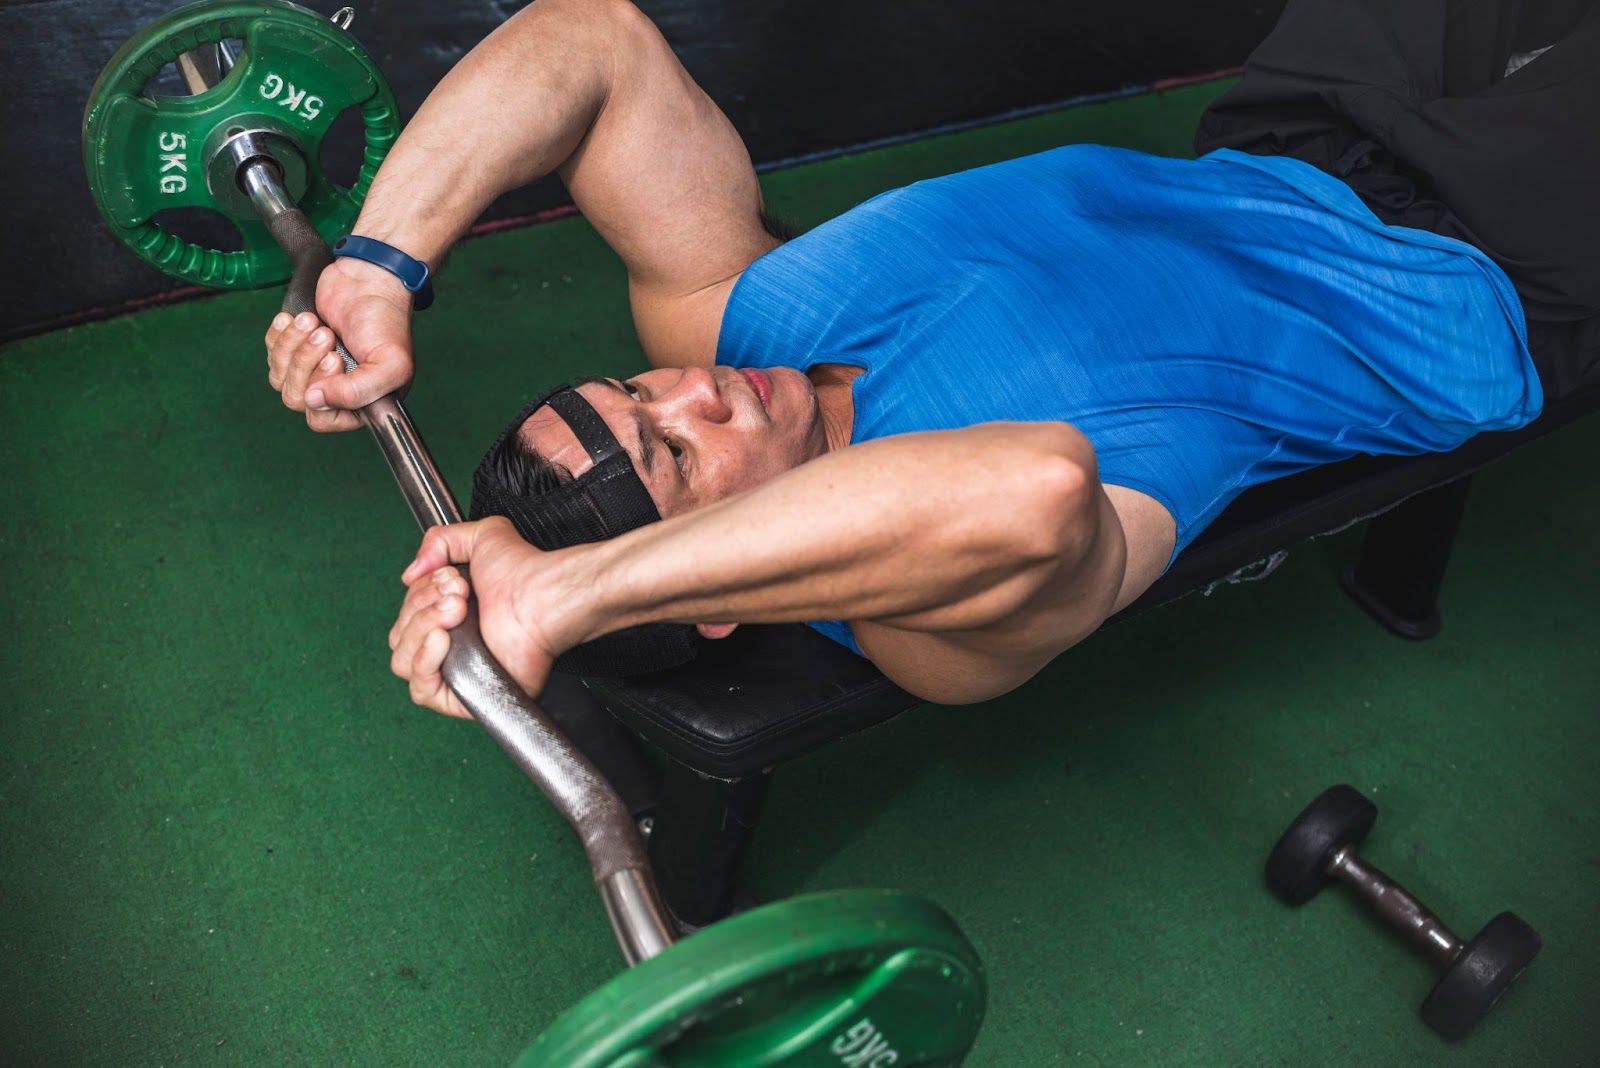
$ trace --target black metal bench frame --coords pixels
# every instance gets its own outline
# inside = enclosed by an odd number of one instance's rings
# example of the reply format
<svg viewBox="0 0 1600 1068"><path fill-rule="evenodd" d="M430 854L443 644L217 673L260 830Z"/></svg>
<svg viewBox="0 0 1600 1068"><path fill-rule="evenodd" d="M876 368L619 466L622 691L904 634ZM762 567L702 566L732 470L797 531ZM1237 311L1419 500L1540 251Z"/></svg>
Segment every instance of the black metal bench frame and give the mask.
<svg viewBox="0 0 1600 1068"><path fill-rule="evenodd" d="M876 672L872 665L801 625L745 626L728 639L708 643L697 661L673 671L625 680L557 678L542 701L621 794L647 834L649 853L664 899L686 930L706 925L741 906L737 874L776 766L921 703ZM1361 457L1256 487L1237 499L1141 598L1108 622L1117 622L1199 590L1239 577L1301 541L1371 519L1359 559L1344 575L1344 586L1361 606L1392 632L1414 640L1432 637L1440 627L1438 602L1454 541L1466 507L1473 472L1486 463L1600 408L1600 387L1592 387L1550 404L1538 421L1516 432L1480 435L1452 453L1408 457Z"/></svg>

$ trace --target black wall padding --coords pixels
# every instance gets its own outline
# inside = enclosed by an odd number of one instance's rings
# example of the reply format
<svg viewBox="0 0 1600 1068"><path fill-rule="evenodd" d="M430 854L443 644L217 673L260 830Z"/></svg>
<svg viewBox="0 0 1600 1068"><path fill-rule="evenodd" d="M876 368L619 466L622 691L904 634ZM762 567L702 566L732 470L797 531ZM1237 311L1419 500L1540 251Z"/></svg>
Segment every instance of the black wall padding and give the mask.
<svg viewBox="0 0 1600 1068"><path fill-rule="evenodd" d="M693 75L729 115L760 164L1086 95L1237 66L1271 27L1283 0L1128 0L1096 4L1044 0L641 0ZM113 51L154 17L176 5L155 0L14 0L0 8L0 115L9 144L0 165L5 248L0 339L19 337L170 291L180 285L132 256L104 227L86 189L79 146L81 117L92 84ZM406 118L453 63L521 4L491 0L371 0L358 4L353 30L384 68ZM519 216L567 202L558 182L548 181L501 199L488 217ZM339 3L311 0L306 6L331 14Z"/></svg>

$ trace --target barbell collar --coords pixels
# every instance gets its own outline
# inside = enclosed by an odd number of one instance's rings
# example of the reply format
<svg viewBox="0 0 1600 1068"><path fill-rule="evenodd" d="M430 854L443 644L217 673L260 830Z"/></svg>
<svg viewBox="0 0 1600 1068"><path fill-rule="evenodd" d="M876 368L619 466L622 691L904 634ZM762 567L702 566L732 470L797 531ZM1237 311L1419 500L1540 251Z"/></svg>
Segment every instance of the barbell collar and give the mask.
<svg viewBox="0 0 1600 1068"><path fill-rule="evenodd" d="M264 221L294 207L307 190L306 164L298 146L290 139L277 131L262 129L236 131L221 144L206 163L206 179L210 193L220 208L232 214L248 213L252 209Z"/></svg>

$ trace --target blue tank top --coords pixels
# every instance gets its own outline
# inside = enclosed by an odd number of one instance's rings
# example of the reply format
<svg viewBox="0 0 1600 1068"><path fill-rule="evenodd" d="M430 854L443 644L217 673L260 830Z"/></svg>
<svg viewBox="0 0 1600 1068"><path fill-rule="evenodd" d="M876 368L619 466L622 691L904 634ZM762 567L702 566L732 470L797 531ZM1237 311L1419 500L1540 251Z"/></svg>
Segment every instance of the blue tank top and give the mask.
<svg viewBox="0 0 1600 1068"><path fill-rule="evenodd" d="M1252 485L1356 455L1449 451L1480 431L1514 429L1538 416L1543 395L1527 350L1521 307L1505 274L1477 249L1450 238L1381 223L1343 183L1301 161L1219 150L1194 161L1097 146L1074 145L885 192L754 261L735 284L723 315L716 362L737 367L848 365L864 370L853 383L853 443L909 432L957 428L988 421L1067 421L1083 433L1095 448L1100 480L1146 493L1164 505L1177 523L1176 555L1239 494ZM859 652L845 624L812 625Z"/></svg>

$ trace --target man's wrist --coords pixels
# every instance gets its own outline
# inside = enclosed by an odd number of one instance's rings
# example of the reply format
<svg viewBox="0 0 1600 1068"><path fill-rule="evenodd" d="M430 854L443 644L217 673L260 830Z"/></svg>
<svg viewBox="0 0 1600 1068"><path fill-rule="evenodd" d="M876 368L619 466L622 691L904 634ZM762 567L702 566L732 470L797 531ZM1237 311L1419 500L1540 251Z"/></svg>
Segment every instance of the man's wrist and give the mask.
<svg viewBox="0 0 1600 1068"><path fill-rule="evenodd" d="M542 566L536 581L520 584L516 599L516 616L529 632L542 634L552 647L551 655L558 656L597 636L603 627L607 612L602 600L599 577L603 572L597 569L594 550L605 542L540 553Z"/></svg>
<svg viewBox="0 0 1600 1068"><path fill-rule="evenodd" d="M370 284L399 294L410 295L399 278L390 272L375 264L351 257L339 257L334 260L333 265L341 274L350 279L364 284Z"/></svg>
<svg viewBox="0 0 1600 1068"><path fill-rule="evenodd" d="M438 220L412 215L392 223L385 212L363 211L350 231L351 235L383 242L405 251L409 255L436 268L458 234L438 231ZM368 207L373 207L369 196Z"/></svg>
<svg viewBox="0 0 1600 1068"><path fill-rule="evenodd" d="M636 593L631 593L629 558L615 553L615 540L583 544L547 554L555 566L546 571L537 589L525 587L519 608L520 617L540 619L543 630L558 648L557 655L603 635L645 621Z"/></svg>
<svg viewBox="0 0 1600 1068"><path fill-rule="evenodd" d="M402 249L383 241L354 234L350 234L337 240L332 248L335 259L353 259L373 265L393 275L413 298L415 310L424 310L431 306L433 299L432 273L428 264L410 255Z"/></svg>
<svg viewBox="0 0 1600 1068"><path fill-rule="evenodd" d="M317 304L321 314L335 322L343 322L352 309L368 301L379 300L394 307L400 316L411 316L413 296L398 279L381 267L350 258L336 258L319 280L317 291Z"/></svg>

